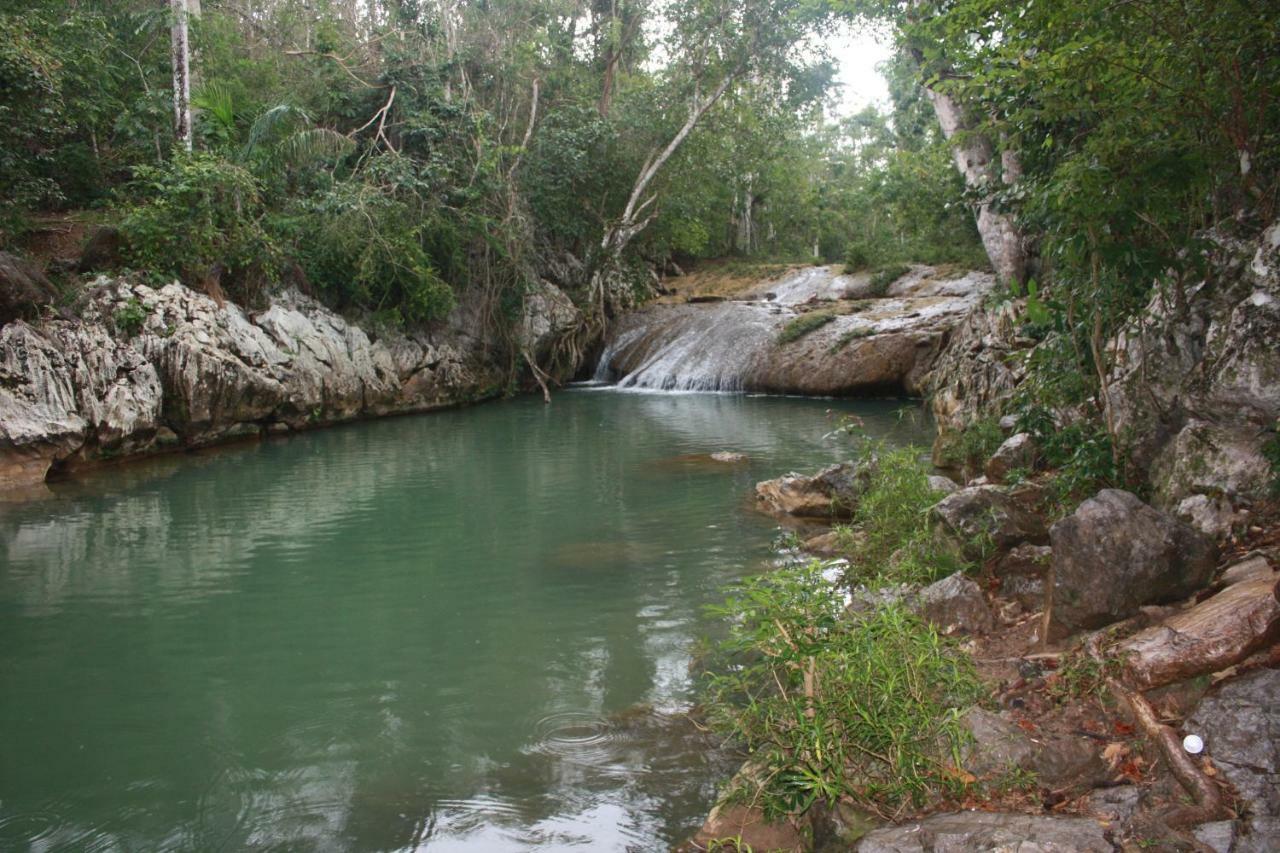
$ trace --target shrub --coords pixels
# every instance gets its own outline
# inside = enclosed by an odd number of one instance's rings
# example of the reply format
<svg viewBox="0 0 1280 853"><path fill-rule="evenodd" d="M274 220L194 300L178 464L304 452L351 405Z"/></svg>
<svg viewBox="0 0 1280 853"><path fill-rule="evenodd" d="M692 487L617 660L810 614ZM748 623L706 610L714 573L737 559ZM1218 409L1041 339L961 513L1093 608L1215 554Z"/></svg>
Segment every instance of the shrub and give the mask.
<svg viewBox="0 0 1280 853"><path fill-rule="evenodd" d="M131 297L126 303L115 311L112 317L113 323L116 330L127 337L134 337L141 331L147 317L147 310L137 298Z"/></svg>
<svg viewBox="0 0 1280 853"><path fill-rule="evenodd" d="M220 284L233 299L248 303L260 297L264 285L274 278L280 263L275 247L260 224L262 209L257 182L246 169L209 153L179 154L171 162L159 167L139 166L127 191L139 201L128 210L120 228L125 238L124 257L136 269L177 277L194 286L221 270Z"/></svg>
<svg viewBox="0 0 1280 853"><path fill-rule="evenodd" d="M815 311L799 315L786 324L778 334L777 341L779 345L790 343L833 321L836 317L833 313L825 311Z"/></svg>
<svg viewBox="0 0 1280 853"><path fill-rule="evenodd" d="M866 246L860 242L852 242L846 247L844 259L844 271L849 274L856 273L868 268L872 262L870 253Z"/></svg>
<svg viewBox="0 0 1280 853"><path fill-rule="evenodd" d="M891 284L910 271L910 266L900 263L882 265L874 271L869 282L871 296L876 297L883 297Z"/></svg>
<svg viewBox="0 0 1280 853"><path fill-rule="evenodd" d="M965 567L950 550L935 546L927 517L928 510L943 496L928 485L929 467L919 449L911 447L891 449L869 444L864 452L865 465L870 472L869 485L860 498L852 520L860 534L855 538L841 537L850 541L847 580L872 586L902 583L929 583Z"/></svg>
<svg viewBox="0 0 1280 853"><path fill-rule="evenodd" d="M707 700L714 729L743 743L760 769L761 790L736 792L761 804L769 816L802 811L817 802L848 798L884 814L962 788L965 777L957 768L964 735L959 715L980 697L979 683L969 661L919 618L895 606L852 619L844 617L844 597L822 577L824 564L815 562L743 581L717 613L727 621L729 634L717 649L722 660L707 680Z"/></svg>
<svg viewBox="0 0 1280 853"><path fill-rule="evenodd" d="M981 470L987 459L998 449L1004 438L1003 433L996 418L988 417L970 423L961 430L940 434L939 457L943 465L973 471Z"/></svg>
<svg viewBox="0 0 1280 853"><path fill-rule="evenodd" d="M441 276L432 254L455 266L460 239L445 219L425 210L415 192L399 192L397 183L412 181L412 176L376 174L380 184L358 178L338 183L327 192L306 203L300 216L287 226L296 234L300 259L309 281L337 304L379 313L385 321L419 323L443 317L455 304L454 292Z"/></svg>

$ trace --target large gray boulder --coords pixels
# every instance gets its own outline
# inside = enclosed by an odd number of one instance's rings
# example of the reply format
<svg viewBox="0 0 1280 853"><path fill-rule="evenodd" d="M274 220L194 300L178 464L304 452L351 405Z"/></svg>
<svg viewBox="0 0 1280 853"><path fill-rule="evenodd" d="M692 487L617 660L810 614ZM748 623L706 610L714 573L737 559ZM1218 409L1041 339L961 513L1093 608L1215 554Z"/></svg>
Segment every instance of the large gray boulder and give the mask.
<svg viewBox="0 0 1280 853"><path fill-rule="evenodd" d="M1225 778L1235 787L1245 804L1242 832L1234 839L1233 851L1272 851L1280 849L1280 670L1263 669L1228 682L1205 698L1185 722L1184 730L1198 734L1205 740L1205 751ZM1216 837L1231 836L1223 827L1214 825L1211 834Z"/></svg>
<svg viewBox="0 0 1280 853"><path fill-rule="evenodd" d="M991 630L994 620L990 609L977 583L958 572L923 588L919 593L918 610L924 618L944 633L983 634Z"/></svg>
<svg viewBox="0 0 1280 853"><path fill-rule="evenodd" d="M1047 626L1049 638L1059 638L1081 630L1097 628L1134 614L1142 605L1180 600L1201 588L1210 580L1217 564L1217 545L1208 536L1124 491L1108 488L1080 505L1076 512L1054 524L1050 531L1053 555L1048 597Z"/></svg>
<svg viewBox="0 0 1280 853"><path fill-rule="evenodd" d="M1047 540L1047 533L1043 520L1025 508L998 486L982 485L962 489L946 497L931 509L929 515L935 538L943 545L972 560L978 560L1025 542L1042 543Z"/></svg>
<svg viewBox="0 0 1280 853"><path fill-rule="evenodd" d="M1019 853L1113 853L1115 848L1107 839L1101 826L1092 819L984 812L959 812L932 816L921 820L875 830L864 837L854 849L859 853L977 853L981 851L1015 851Z"/></svg>

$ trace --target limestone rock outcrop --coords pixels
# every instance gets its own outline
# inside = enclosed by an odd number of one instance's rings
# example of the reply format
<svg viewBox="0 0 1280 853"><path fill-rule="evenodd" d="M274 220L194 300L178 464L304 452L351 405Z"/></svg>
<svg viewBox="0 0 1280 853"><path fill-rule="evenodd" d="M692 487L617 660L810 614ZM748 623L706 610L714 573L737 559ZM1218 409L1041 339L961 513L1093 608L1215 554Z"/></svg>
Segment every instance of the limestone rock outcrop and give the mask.
<svg viewBox="0 0 1280 853"><path fill-rule="evenodd" d="M174 445L193 447L263 432L305 428L364 417L428 410L481 398L499 386L499 368L487 359L465 301L451 321L431 330L373 335L294 289L275 296L266 309L252 314L174 283L158 288L101 278L88 289L89 298L78 319L15 319L0 327L0 488L39 483L54 464L71 467L87 462L150 452ZM525 314L530 346L541 347L570 323L572 303L550 284Z"/></svg>
<svg viewBox="0 0 1280 853"><path fill-rule="evenodd" d="M630 387L684 390L750 391L818 395L843 395L889 392L919 393L951 331L994 286L994 278L986 273L943 274L931 267L918 267L895 283L882 298L860 299L857 279L824 267L810 267L726 300L655 304L624 316L611 329L596 377ZM780 336L786 325L820 311L830 315L826 322L794 340L781 342Z"/></svg>

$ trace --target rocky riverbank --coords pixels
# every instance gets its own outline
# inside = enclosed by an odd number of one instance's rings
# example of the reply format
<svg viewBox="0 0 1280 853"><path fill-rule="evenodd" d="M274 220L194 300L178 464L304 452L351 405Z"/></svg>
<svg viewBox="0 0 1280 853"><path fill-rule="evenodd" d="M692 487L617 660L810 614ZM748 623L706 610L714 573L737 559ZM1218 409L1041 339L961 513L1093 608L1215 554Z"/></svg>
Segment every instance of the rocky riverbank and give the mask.
<svg viewBox="0 0 1280 853"><path fill-rule="evenodd" d="M1212 276L1188 291L1180 307L1157 298L1108 347L1118 366L1103 387L1112 418L1123 427L1134 470L1133 491L1107 487L1067 506L1034 438L1002 419L1003 440L991 456L952 474L960 482L929 476L934 502L923 522L931 552L953 554L972 568L929 584L865 585L846 571L862 537L859 508L877 474L875 458L759 483L755 500L762 511L809 524L801 554L827 560L824 576L841 587L849 603L842 618L855 622L884 607L905 607L967 652L992 699L978 707L958 709L970 745L949 777L965 788L885 819L844 800L769 823L760 809L736 800L718 805L689 847L699 849L911 851L1205 849L1225 853L1280 849L1280 498L1280 472L1269 458L1280 410L1280 227L1273 227L1255 244L1225 244ZM1038 343L1022 333L1019 302L974 310L957 326L927 382L944 445L980 418L997 418L1027 376L1026 360ZM761 766L749 765L739 784L763 777ZM814 522L845 525L837 535L813 529Z"/></svg>
<svg viewBox="0 0 1280 853"><path fill-rule="evenodd" d="M503 393L507 380L474 306L465 300L446 323L428 331L379 333L351 322L293 288L278 294L261 310L249 311L174 283L155 288L120 278L101 277L89 285L74 317L52 312L7 321L0 329L0 490L39 484L49 473L118 459L384 415L423 411L475 401ZM578 311L562 292L546 283L529 299L517 330L522 348L535 353L578 322Z"/></svg>

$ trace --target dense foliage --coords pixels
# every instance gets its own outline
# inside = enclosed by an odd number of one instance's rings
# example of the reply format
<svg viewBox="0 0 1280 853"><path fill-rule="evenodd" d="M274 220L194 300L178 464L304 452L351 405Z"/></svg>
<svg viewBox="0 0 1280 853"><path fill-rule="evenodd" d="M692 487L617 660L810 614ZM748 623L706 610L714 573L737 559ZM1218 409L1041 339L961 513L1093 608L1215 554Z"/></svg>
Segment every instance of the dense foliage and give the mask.
<svg viewBox="0 0 1280 853"><path fill-rule="evenodd" d="M916 616L894 605L849 618L842 593L825 579L822 563L809 563L744 581L718 612L728 620L729 635L718 647L723 660L708 682L712 723L717 729L740 740L749 749L757 775L737 795L761 805L770 816L803 811L815 803L848 799L890 817L939 794L958 793L971 778L959 770L965 739L960 714L979 699L979 684L969 661Z"/></svg>

